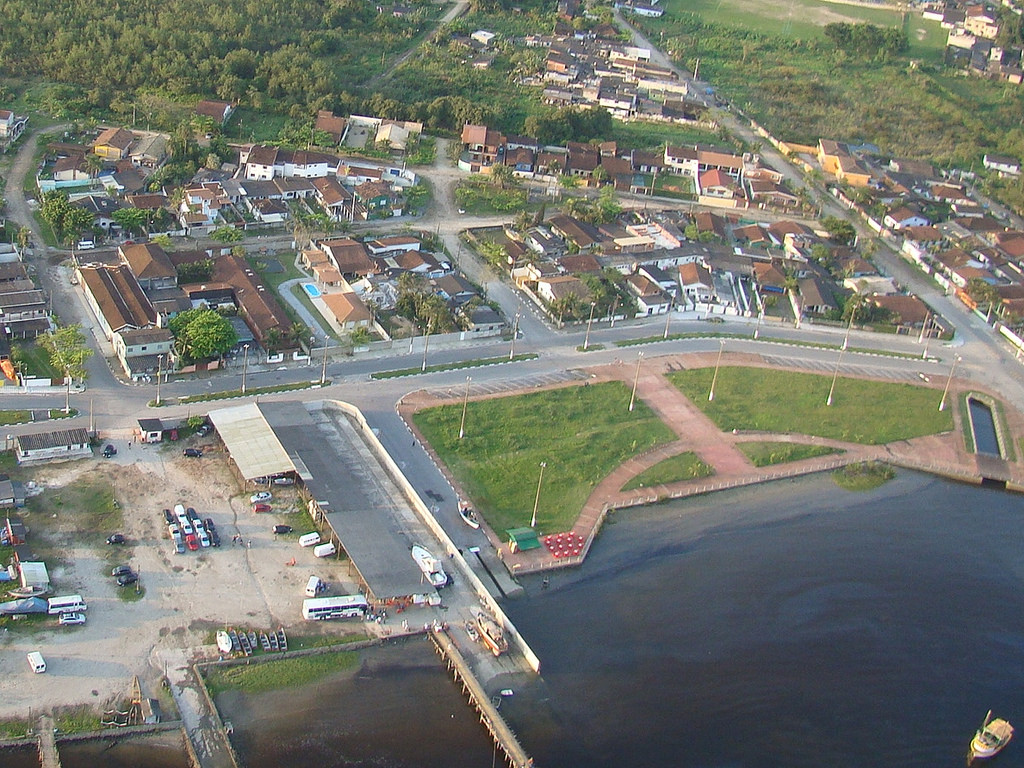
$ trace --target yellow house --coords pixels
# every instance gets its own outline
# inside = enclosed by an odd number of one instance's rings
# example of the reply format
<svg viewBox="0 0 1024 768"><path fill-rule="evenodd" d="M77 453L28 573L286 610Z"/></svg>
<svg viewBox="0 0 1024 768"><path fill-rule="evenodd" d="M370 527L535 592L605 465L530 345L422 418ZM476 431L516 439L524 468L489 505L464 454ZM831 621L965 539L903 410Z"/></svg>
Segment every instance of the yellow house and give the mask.
<svg viewBox="0 0 1024 768"><path fill-rule="evenodd" d="M121 160L128 156L129 150L135 139L134 135L129 131L122 128L108 128L99 135L93 145L93 152L98 156L104 159L114 161Z"/></svg>
<svg viewBox="0 0 1024 768"><path fill-rule="evenodd" d="M838 171L836 173L836 178L854 187L866 187L870 183L871 177L870 171L863 166L857 159L851 156L844 156L840 158Z"/></svg>
<svg viewBox="0 0 1024 768"><path fill-rule="evenodd" d="M818 148L818 161L823 170L828 174L837 175L839 169L840 157L849 156L850 152L848 146L844 143L826 139L819 139Z"/></svg>

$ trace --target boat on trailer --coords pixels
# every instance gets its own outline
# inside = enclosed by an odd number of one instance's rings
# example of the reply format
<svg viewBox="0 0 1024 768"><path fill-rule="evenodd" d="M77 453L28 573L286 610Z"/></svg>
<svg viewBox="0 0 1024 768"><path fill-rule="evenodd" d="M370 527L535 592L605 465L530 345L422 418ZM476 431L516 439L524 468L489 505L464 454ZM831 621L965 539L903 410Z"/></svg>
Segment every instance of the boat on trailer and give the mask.
<svg viewBox="0 0 1024 768"><path fill-rule="evenodd" d="M414 545L411 550L411 555L423 573L434 588L440 588L445 586L448 582L448 577L443 568L439 560L432 555L427 549L419 545Z"/></svg>
<svg viewBox="0 0 1024 768"><path fill-rule="evenodd" d="M478 610L475 615L476 622L480 637L483 642L491 651L495 658L508 650L508 642L504 635L503 631L499 624L492 618L483 612Z"/></svg>
<svg viewBox="0 0 1024 768"><path fill-rule="evenodd" d="M994 756L1008 744L1012 737L1014 729L1008 721L1000 718L992 719L991 709L987 714L982 726L977 732L971 743L969 755L971 759L984 759Z"/></svg>

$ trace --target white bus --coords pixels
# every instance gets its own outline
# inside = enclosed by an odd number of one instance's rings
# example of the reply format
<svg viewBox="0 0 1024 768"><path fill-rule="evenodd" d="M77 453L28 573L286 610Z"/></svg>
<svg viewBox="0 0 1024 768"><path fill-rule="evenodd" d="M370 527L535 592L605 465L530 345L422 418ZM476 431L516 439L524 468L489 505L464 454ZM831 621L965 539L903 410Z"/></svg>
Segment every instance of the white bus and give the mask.
<svg viewBox="0 0 1024 768"><path fill-rule="evenodd" d="M337 596L307 599L303 600L302 614L304 619L308 621L363 617L369 606L364 596L360 594L355 595Z"/></svg>
<svg viewBox="0 0 1024 768"><path fill-rule="evenodd" d="M56 615L67 612L79 612L87 610L87 606L81 595L69 595L65 596L59 596L48 599L48 615Z"/></svg>

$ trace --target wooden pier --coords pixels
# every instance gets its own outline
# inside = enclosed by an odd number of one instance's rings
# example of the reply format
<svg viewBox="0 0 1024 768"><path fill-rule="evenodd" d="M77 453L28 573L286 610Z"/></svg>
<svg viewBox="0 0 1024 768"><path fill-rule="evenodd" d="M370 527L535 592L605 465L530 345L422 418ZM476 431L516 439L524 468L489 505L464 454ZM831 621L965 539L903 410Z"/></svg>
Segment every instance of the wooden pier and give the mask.
<svg viewBox="0 0 1024 768"><path fill-rule="evenodd" d="M532 768L533 762L519 742L515 734L505 721L476 677L466 660L456 647L450 636L444 630L432 629L429 634L439 655L445 660L447 668L452 673L455 680L460 683L470 703L479 713L480 721L488 731L512 768Z"/></svg>
<svg viewBox="0 0 1024 768"><path fill-rule="evenodd" d="M61 768L54 731L54 722L52 716L44 715L39 718L37 729L38 747L41 768Z"/></svg>

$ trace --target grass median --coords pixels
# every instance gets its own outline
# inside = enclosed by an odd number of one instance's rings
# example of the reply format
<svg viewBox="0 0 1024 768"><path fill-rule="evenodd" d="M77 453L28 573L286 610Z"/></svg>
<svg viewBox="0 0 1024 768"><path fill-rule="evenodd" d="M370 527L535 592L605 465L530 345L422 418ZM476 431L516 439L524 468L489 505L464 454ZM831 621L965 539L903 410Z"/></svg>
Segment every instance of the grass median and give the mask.
<svg viewBox="0 0 1024 768"><path fill-rule="evenodd" d="M413 417L417 427L460 482L489 524L499 533L509 528L530 525L539 483L540 497L537 506L537 529L547 533L570 529L595 486L627 458L674 439L674 435L642 401L636 401L633 412L629 412L630 389L619 381L592 385L570 387L516 396L467 403L464 438L459 438L463 404L444 405L419 412ZM546 463L542 483L540 476L542 462Z"/></svg>
<svg viewBox="0 0 1024 768"><path fill-rule="evenodd" d="M693 452L685 452L664 460L635 476L622 487L622 491L629 491L641 488L673 483L710 476L714 472L713 468L705 463Z"/></svg>
<svg viewBox="0 0 1024 768"><path fill-rule="evenodd" d="M862 444L876 445L949 431L953 425L951 409L938 411L939 393L933 389L907 384L840 377L836 382L831 406L826 404L832 376L757 368L721 367L715 384L714 401L708 399L715 370L706 368L669 373L666 377L724 431L747 430L811 435Z"/></svg>

